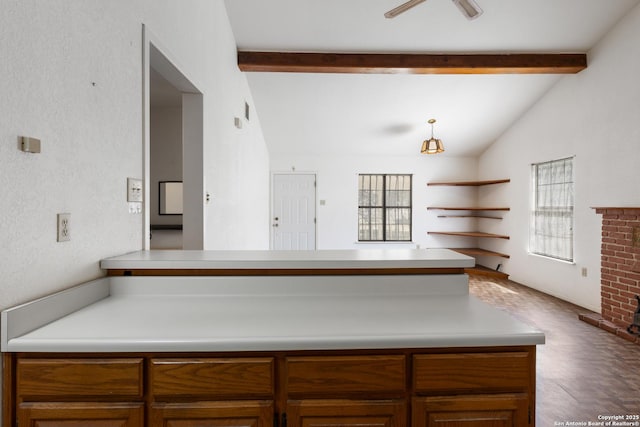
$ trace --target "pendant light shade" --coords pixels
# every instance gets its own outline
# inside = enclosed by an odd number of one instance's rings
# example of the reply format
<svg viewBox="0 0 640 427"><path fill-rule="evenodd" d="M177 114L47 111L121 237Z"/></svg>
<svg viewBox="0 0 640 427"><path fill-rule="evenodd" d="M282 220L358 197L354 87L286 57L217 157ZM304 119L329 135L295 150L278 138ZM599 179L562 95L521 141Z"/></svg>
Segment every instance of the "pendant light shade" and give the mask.
<svg viewBox="0 0 640 427"><path fill-rule="evenodd" d="M433 126L436 121L435 119L431 119L427 122L431 125L431 138L423 141L421 149L421 154L435 154L444 152L443 142L439 139L434 138L433 130Z"/></svg>

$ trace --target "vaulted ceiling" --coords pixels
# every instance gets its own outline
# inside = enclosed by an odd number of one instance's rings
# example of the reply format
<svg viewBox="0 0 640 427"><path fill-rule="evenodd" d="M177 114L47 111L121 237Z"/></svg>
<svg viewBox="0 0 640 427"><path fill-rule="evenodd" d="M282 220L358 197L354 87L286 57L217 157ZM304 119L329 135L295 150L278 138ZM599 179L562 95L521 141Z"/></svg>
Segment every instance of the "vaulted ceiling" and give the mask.
<svg viewBox="0 0 640 427"><path fill-rule="evenodd" d="M431 134L427 119L436 118L435 136L444 140L447 156L475 156L481 153L561 78L579 78L579 74L532 73L524 74L393 74L323 73L316 72L246 72L269 150L273 154L329 155L333 154L400 155L419 155L421 141ZM428 0L394 19L386 19L383 14L404 1L397 0L225 0L238 51L391 54L552 54L587 53L639 0L476 0L484 12L477 20L467 20L450 0Z"/></svg>

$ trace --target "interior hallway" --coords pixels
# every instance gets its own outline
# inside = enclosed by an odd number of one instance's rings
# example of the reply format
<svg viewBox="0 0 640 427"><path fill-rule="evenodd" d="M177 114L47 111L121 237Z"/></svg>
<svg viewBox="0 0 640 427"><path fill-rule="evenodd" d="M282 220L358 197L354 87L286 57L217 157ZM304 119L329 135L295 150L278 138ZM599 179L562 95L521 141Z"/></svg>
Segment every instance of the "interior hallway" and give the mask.
<svg viewBox="0 0 640 427"><path fill-rule="evenodd" d="M589 311L508 280L503 280L476 276L470 278L470 292L486 302L510 312L513 316L541 329L546 334L546 344L537 347L537 393L536 426L541 427L554 426L569 421L597 422L599 415L640 415L640 346L579 320L577 314Z"/></svg>

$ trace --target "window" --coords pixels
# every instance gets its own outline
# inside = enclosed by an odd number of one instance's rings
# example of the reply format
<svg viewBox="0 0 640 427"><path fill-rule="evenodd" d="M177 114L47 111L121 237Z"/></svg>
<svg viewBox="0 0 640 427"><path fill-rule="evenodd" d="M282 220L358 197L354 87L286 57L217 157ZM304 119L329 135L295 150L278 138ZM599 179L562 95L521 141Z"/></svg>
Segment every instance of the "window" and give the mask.
<svg viewBox="0 0 640 427"><path fill-rule="evenodd" d="M533 199L530 232L530 252L541 255L567 261L573 261L574 186L573 179L573 157L532 165Z"/></svg>
<svg viewBox="0 0 640 427"><path fill-rule="evenodd" d="M359 193L358 200L359 207L358 212L358 241L411 241L412 219L412 175L382 174L360 174L358 186Z"/></svg>

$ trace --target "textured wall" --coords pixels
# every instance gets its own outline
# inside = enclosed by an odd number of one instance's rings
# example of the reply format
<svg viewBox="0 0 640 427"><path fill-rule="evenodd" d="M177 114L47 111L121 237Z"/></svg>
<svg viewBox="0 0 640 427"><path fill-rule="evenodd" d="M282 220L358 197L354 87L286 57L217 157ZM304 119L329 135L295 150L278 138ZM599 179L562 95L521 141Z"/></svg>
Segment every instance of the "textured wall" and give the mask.
<svg viewBox="0 0 640 427"><path fill-rule="evenodd" d="M184 2L163 0L0 0L0 195L0 245L4 250L0 262L0 309L44 295L102 275L98 263L101 258L141 249L143 238L141 214L129 214L126 199L126 177L142 178L142 23L151 30L176 59L181 70L197 82L204 98L205 170L206 189L218 188L206 214L227 227L205 224L206 240L215 244L222 235L221 248L260 248L268 246L268 156L256 113L243 133L234 128L233 120L252 100L244 75L236 68L234 40L222 1L195 0ZM56 213L71 212L71 242L56 243ZM17 150L19 134L35 137L42 140L42 154L28 154ZM246 228L251 232L233 233Z"/></svg>
<svg viewBox="0 0 640 427"><path fill-rule="evenodd" d="M631 53L637 50L636 42L640 37L640 7L636 7L588 53L588 68L577 75L565 76L535 105L480 157L479 172L481 178L510 177L512 182L498 189L496 195L511 202L512 210L504 219L511 236L508 247L511 258L505 262L505 271L510 272L512 279L595 311L600 311L600 218L591 207L598 206L637 206L640 199L640 188L637 184L638 178L640 127L640 86L636 78L640 72L640 56ZM567 157L574 156L575 190L575 264L560 262L528 254L530 191L530 164ZM587 277L581 275L586 268Z"/></svg>
<svg viewBox="0 0 640 427"><path fill-rule="evenodd" d="M0 263L0 307L4 307L101 275L98 265L99 258L140 248L142 236L141 215L129 215L125 197L127 177L141 177L142 152L141 148L141 31L135 8L118 8L127 2L67 1L16 1L2 0L0 19L0 118L0 184L2 199L0 206L0 244L5 250ZM56 243L56 213L71 212L71 242ZM17 138L20 134L42 139L41 154L27 154L17 150Z"/></svg>

